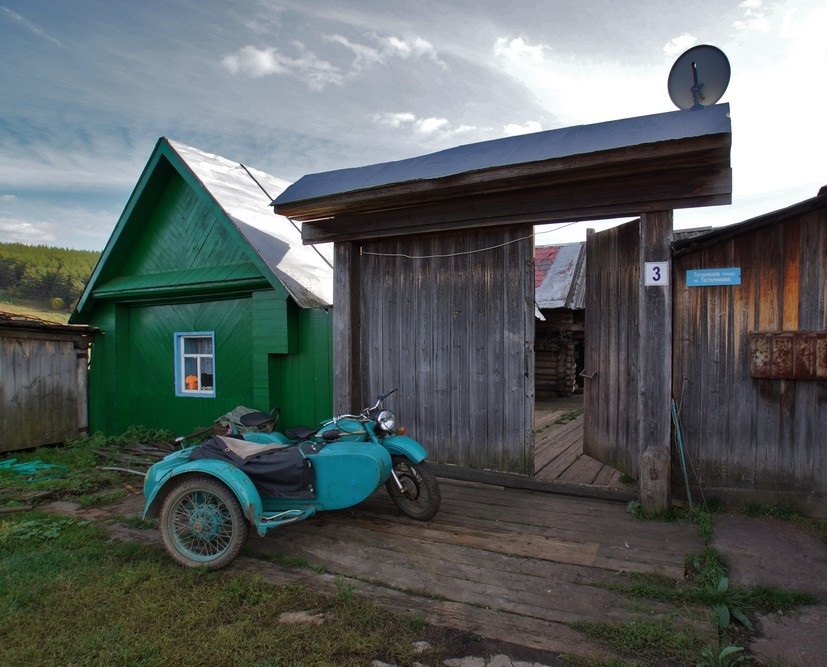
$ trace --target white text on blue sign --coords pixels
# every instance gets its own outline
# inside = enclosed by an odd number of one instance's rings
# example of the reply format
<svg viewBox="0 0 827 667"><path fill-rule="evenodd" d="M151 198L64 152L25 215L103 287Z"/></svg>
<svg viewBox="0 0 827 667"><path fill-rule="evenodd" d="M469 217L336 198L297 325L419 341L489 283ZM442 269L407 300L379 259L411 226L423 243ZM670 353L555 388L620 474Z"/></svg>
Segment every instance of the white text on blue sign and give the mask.
<svg viewBox="0 0 827 667"><path fill-rule="evenodd" d="M686 275L686 286L708 286L737 285L741 285L741 270L739 266L735 268L701 269L693 270L687 270Z"/></svg>

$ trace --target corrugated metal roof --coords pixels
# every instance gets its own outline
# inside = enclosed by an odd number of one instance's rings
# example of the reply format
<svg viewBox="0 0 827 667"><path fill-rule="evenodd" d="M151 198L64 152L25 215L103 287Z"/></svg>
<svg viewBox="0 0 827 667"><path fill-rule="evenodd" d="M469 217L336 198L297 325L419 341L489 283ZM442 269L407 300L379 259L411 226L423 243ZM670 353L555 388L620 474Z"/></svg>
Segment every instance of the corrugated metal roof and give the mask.
<svg viewBox="0 0 827 667"><path fill-rule="evenodd" d="M728 103L690 111L677 111L587 125L569 127L469 144L418 157L366 166L305 175L278 195L273 203L278 205L385 187L396 184L433 180L473 172L535 162L539 162L628 147L731 132Z"/></svg>
<svg viewBox="0 0 827 667"><path fill-rule="evenodd" d="M289 186L289 182L252 168L168 139L170 146L180 157L261 259L278 279L298 305L306 308L331 306L333 301L332 244L320 244L316 246L307 246L302 243L300 225L274 213L270 202Z"/></svg>
<svg viewBox="0 0 827 667"><path fill-rule="evenodd" d="M538 308L543 309L565 308L572 309L585 309L585 243L572 243L555 246L544 246L535 248L535 302Z"/></svg>

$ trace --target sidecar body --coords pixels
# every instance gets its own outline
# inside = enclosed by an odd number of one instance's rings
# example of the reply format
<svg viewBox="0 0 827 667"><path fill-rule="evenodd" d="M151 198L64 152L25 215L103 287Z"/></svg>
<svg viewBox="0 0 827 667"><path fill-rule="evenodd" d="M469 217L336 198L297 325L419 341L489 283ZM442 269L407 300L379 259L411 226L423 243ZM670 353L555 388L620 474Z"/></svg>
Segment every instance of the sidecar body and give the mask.
<svg viewBox="0 0 827 667"><path fill-rule="evenodd" d="M230 451L224 456L203 457L199 453L208 443L174 452L152 466L146 474L144 485L145 506L143 518L158 518L171 491L183 481L198 478L210 478L225 486L236 499L246 520L262 535L272 528L305 519L320 511L342 509L360 503L386 482L391 473L392 463L390 454L385 447L369 442L291 442L279 434L269 434L259 442L245 441L240 455ZM216 451L233 442L231 438L216 438Z"/></svg>

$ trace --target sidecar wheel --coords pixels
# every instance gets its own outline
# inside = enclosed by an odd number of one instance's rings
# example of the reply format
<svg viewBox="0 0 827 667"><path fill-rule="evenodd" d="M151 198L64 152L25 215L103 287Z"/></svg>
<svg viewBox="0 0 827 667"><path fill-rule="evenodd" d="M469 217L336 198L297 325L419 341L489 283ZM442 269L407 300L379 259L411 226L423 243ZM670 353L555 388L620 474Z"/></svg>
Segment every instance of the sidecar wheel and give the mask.
<svg viewBox="0 0 827 667"><path fill-rule="evenodd" d="M223 483L210 477L199 476L181 479L167 494L160 511L160 531L165 548L176 562L187 567L204 567L215 570L222 568L233 560L244 545L249 533L249 523L244 516L240 504L230 489Z"/></svg>
<svg viewBox="0 0 827 667"><path fill-rule="evenodd" d="M386 483L386 488L394 503L404 514L413 519L425 521L431 519L439 509L441 501L441 496L436 477L426 463L413 464L407 459L403 457L393 457L393 468L403 487L401 491L391 476Z"/></svg>

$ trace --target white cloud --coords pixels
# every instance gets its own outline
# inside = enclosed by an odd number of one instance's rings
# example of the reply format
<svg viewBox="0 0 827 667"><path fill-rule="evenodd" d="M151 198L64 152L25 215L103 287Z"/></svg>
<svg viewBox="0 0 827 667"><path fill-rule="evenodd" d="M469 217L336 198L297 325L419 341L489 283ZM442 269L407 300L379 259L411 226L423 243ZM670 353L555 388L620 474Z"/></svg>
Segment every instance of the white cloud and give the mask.
<svg viewBox="0 0 827 667"><path fill-rule="evenodd" d="M232 74L242 73L253 78L257 78L269 75L289 75L304 81L311 90L322 90L328 85L341 85L344 77L338 67L317 57L314 53L307 51L301 43L295 41L294 45L299 52L299 56L294 58L281 53L278 49L272 47L262 49L249 45L242 48L237 53L225 56L222 60L222 65Z"/></svg>
<svg viewBox="0 0 827 667"><path fill-rule="evenodd" d="M674 58L682 53L696 44L697 38L687 33L683 33L683 34L671 40L664 46L663 50L664 54L670 58Z"/></svg>
<svg viewBox="0 0 827 667"><path fill-rule="evenodd" d="M339 44L352 52L355 58L352 67L358 70L371 65L382 64L383 60L382 54L378 49L365 45L356 43L341 35L328 35L324 39L331 43Z"/></svg>
<svg viewBox="0 0 827 667"><path fill-rule="evenodd" d="M744 18L736 21L731 26L740 31L751 30L755 30L765 33L769 32L770 28L770 23L765 14L759 11L762 5L761 0L743 0L738 6L744 9Z"/></svg>
<svg viewBox="0 0 827 667"><path fill-rule="evenodd" d="M2 194L4 195L0 195L0 202L13 202L17 200L17 196L10 194Z"/></svg>
<svg viewBox="0 0 827 667"><path fill-rule="evenodd" d="M396 113L392 113L379 114L373 118L378 122L385 125L396 128L400 127L406 124L411 124L415 122L416 118L415 114L408 112Z"/></svg>
<svg viewBox="0 0 827 667"><path fill-rule="evenodd" d="M413 57L426 57L437 63L443 67L447 67L445 63L439 59L437 50L426 40L419 37L415 37L406 39L401 39L394 36L390 36L381 39L386 51L406 59Z"/></svg>
<svg viewBox="0 0 827 667"><path fill-rule="evenodd" d="M453 125L447 118L427 117L421 118L410 112L387 112L379 114L375 114L373 118L375 122L390 127L408 129L420 134L441 139L457 136L475 131L477 128L465 124Z"/></svg>
<svg viewBox="0 0 827 667"><path fill-rule="evenodd" d="M431 117L417 120L415 123L416 129L420 132L426 134L431 134L445 130L448 125L448 120L444 118L439 118Z"/></svg>
<svg viewBox="0 0 827 667"><path fill-rule="evenodd" d="M288 75L304 81L313 90L322 90L329 85L342 85L345 80L354 78L366 68L387 65L392 58L427 58L445 68L445 63L441 61L435 48L427 41L419 37L403 39L394 36L384 37L368 34L365 39L373 41L375 45L357 42L340 34L331 34L324 37L326 43L342 47L354 56L346 68L341 68L322 58L304 47L303 43L293 42L299 55L292 57L275 47L261 48L249 45L223 57L220 63L232 74L242 74L255 78L271 75Z"/></svg>
<svg viewBox="0 0 827 667"><path fill-rule="evenodd" d="M13 218L5 217L0 217L0 234L5 242L14 243L21 243L29 245L51 245L55 240L56 236L54 232L56 225L52 223L40 221L36 222Z"/></svg>
<svg viewBox="0 0 827 667"><path fill-rule="evenodd" d="M494 55L499 59L511 61L526 60L536 64L542 64L546 59L546 54L551 52L549 48L542 45L532 46L528 45L522 37L509 40L506 38L498 38L493 48Z"/></svg>
<svg viewBox="0 0 827 667"><path fill-rule="evenodd" d="M541 131L543 129L541 124L536 121L528 121L522 125L513 123L505 125L503 128L503 133L508 136L513 136L537 132Z"/></svg>

